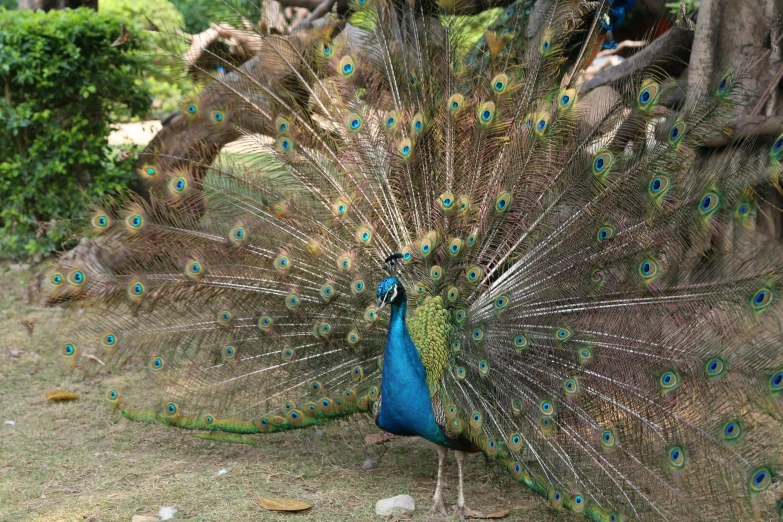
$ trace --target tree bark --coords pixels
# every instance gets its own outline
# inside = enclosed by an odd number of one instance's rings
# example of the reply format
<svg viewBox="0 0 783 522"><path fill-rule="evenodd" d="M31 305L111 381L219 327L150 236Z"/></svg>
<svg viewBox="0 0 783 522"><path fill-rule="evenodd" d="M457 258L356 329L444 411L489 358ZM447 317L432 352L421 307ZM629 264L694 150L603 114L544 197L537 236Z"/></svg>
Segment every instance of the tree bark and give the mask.
<svg viewBox="0 0 783 522"><path fill-rule="evenodd" d="M769 146L769 140L783 132L782 121L783 109L780 105L780 80L783 69L783 55L781 51L781 31L779 23L783 14L783 0L744 0L740 2L728 0L702 0L698 14L697 25L688 72L688 96L704 94L725 71L734 70L741 74L741 81L751 94L735 126L733 138L756 136L763 138L758 145L759 157L763 157L763 149ZM753 188L758 193L759 209L756 226L757 240L760 244L767 238L783 239L783 197L776 187L767 184ZM732 242L731 234L726 234L722 242Z"/></svg>

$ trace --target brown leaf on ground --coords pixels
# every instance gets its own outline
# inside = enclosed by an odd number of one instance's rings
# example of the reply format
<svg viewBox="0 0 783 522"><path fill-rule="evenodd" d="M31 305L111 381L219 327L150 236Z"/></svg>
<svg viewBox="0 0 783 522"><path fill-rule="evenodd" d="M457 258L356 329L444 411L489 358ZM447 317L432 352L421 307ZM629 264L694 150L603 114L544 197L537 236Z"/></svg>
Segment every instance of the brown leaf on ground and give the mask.
<svg viewBox="0 0 783 522"><path fill-rule="evenodd" d="M74 393L63 391L51 391L46 394L46 400L53 401L62 401L77 400L78 396Z"/></svg>
<svg viewBox="0 0 783 522"><path fill-rule="evenodd" d="M265 509L273 511L300 511L310 509L311 505L301 501L293 499L281 498L264 498L259 496L257 499L258 505Z"/></svg>

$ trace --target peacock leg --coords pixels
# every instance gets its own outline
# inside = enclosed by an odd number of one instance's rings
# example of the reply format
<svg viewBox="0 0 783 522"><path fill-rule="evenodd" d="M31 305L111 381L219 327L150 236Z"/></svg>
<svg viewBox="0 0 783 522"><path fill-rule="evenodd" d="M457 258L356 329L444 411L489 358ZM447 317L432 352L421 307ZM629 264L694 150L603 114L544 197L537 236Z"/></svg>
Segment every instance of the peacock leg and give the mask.
<svg viewBox="0 0 783 522"><path fill-rule="evenodd" d="M455 455L458 466L458 476L459 480L458 493L458 502L454 509L454 514L459 516L460 520L464 522L466 517L483 517L482 513L472 510L465 506L465 503L463 489L463 465L465 457L465 452L455 450Z"/></svg>
<svg viewBox="0 0 783 522"><path fill-rule="evenodd" d="M430 511L433 513L439 513L443 515L447 514L443 501L442 495L444 462L447 454L447 448L439 445L436 445L438 456L438 466L437 481L433 500L433 504Z"/></svg>

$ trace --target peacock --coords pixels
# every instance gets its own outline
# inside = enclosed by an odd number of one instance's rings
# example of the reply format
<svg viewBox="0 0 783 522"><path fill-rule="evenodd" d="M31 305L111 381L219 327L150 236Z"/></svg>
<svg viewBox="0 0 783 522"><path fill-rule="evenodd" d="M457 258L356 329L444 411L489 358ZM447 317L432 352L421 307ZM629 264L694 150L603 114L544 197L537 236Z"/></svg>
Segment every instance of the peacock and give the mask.
<svg viewBox="0 0 783 522"><path fill-rule="evenodd" d="M677 84L657 71L647 71L618 87L616 95L579 99L578 74L600 39L601 7L572 0L537 3L524 37L486 33L480 68L468 63L469 36L448 4L437 18L406 2L355 0L362 37L359 44L326 27L297 41L259 33L270 75L288 79L277 86L235 67L214 78L215 89L187 103L187 116L198 128L244 136L247 155L205 160L193 155L174 162L155 156L139 170L150 195L128 194L94 210L84 233L107 237L105 256L122 255L126 261L110 272L91 258L63 257L46 276L51 299L65 303L67 330L59 350L73 372L90 372L96 357L121 369L142 360L149 372L142 392L108 389L105 397L123 417L197 431L202 438L245 443L251 436L310 427L353 415L371 415L381 430L434 442L439 462L432 509L444 514L443 467L449 449L457 456L459 483L456 516L471 517L462 491L465 453L480 452L553 507L596 521L647 520L771 520L779 517L783 392L780 309L783 269L781 245L758 240L755 224L765 218L755 187L780 181L783 138L743 138L719 150L705 146L728 134L728 125L748 98L742 64L719 72L672 109L660 102Z"/></svg>

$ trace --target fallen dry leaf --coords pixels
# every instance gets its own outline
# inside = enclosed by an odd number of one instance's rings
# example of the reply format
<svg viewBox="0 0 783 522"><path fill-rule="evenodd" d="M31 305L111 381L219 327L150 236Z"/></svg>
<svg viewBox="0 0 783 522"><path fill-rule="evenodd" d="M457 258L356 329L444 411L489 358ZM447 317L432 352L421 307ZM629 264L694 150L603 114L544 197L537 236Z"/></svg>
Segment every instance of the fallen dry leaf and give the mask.
<svg viewBox="0 0 783 522"><path fill-rule="evenodd" d="M506 517L510 513L510 509L506 509L488 514L484 514L479 516L469 516L469 518L482 519L497 519Z"/></svg>
<svg viewBox="0 0 783 522"><path fill-rule="evenodd" d="M77 400L78 396L74 393L63 391L54 391L46 393L46 399L50 401L58 401Z"/></svg>
<svg viewBox="0 0 783 522"><path fill-rule="evenodd" d="M268 498L258 497L257 502L262 508L273 511L300 511L310 509L311 505L301 501L293 499L281 498Z"/></svg>

